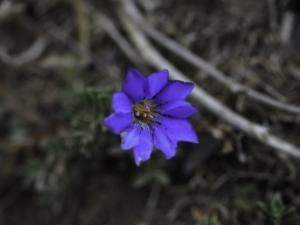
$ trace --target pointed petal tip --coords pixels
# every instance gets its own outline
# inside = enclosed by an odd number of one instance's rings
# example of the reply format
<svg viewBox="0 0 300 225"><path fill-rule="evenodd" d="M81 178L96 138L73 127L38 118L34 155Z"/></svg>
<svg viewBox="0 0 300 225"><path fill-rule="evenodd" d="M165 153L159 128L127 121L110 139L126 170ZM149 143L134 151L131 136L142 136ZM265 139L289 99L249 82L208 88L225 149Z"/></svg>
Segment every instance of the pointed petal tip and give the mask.
<svg viewBox="0 0 300 225"><path fill-rule="evenodd" d="M192 111L190 116L194 115L194 114L199 112L199 110L193 106L192 105L191 111Z"/></svg>
<svg viewBox="0 0 300 225"><path fill-rule="evenodd" d="M125 113L114 113L112 114L106 118L105 118L103 122L105 126L112 130L115 134L119 134L124 130L132 123L133 119L131 114L129 113L123 114Z"/></svg>
<svg viewBox="0 0 300 225"><path fill-rule="evenodd" d="M147 96L148 98L152 98L153 97L161 91L167 84L169 80L169 74L167 70L163 70L150 74L147 78L148 85Z"/></svg>
<svg viewBox="0 0 300 225"><path fill-rule="evenodd" d="M165 154L166 161L167 160L169 160L173 158L176 154L176 151L175 153L171 155L167 155Z"/></svg>
<svg viewBox="0 0 300 225"><path fill-rule="evenodd" d="M183 140L183 141L195 144L199 144L199 140L197 134L193 128L189 133L190 133L190 136L188 140Z"/></svg>
<svg viewBox="0 0 300 225"><path fill-rule="evenodd" d="M160 74L160 76L164 76L168 78L169 81L169 71L167 69L163 69L155 73Z"/></svg>
<svg viewBox="0 0 300 225"><path fill-rule="evenodd" d="M199 144L199 141L197 136L196 135L196 139L192 141L188 141L191 143L195 144Z"/></svg>
<svg viewBox="0 0 300 225"><path fill-rule="evenodd" d="M144 130L143 128L139 134L139 141L138 143L133 149L134 156L135 162L138 166L142 161L146 161L150 159L153 149L153 145L152 141L151 132L149 128L145 128Z"/></svg>
<svg viewBox="0 0 300 225"><path fill-rule="evenodd" d="M136 73L140 75L142 75L142 74L138 69L131 67L129 67L127 71L127 75L130 73Z"/></svg>
<svg viewBox="0 0 300 225"><path fill-rule="evenodd" d="M165 128L170 139L176 142L181 141L196 143L198 143L198 139L196 134L191 124L188 120L162 116L160 119L161 125Z"/></svg>
<svg viewBox="0 0 300 225"><path fill-rule="evenodd" d="M132 108L133 104L131 100L127 94L121 91L114 93L112 99L112 104L114 112L121 113L128 113L132 111Z"/></svg>
<svg viewBox="0 0 300 225"><path fill-rule="evenodd" d="M171 139L169 137L166 130L161 125L160 127L159 125L154 128L154 133L153 138L154 146L164 154L166 159L168 160L169 159L176 155L176 150L177 144Z"/></svg>
<svg viewBox="0 0 300 225"><path fill-rule="evenodd" d="M121 135L122 136L121 145L121 149L125 151L131 149L137 145L139 141L139 131L137 127L133 125L134 126L132 126L124 131Z"/></svg>
<svg viewBox="0 0 300 225"><path fill-rule="evenodd" d="M160 104L165 103L171 101L180 100L184 100L191 92L194 87L194 84L189 82L185 82L177 80L172 80L174 81L169 81L167 85L159 92L155 98Z"/></svg>
<svg viewBox="0 0 300 225"><path fill-rule="evenodd" d="M135 102L139 101L145 97L145 91L147 87L147 81L143 74L141 73L136 69L129 69L127 73L127 75L124 82L122 86L122 91L124 92Z"/></svg>
<svg viewBox="0 0 300 225"><path fill-rule="evenodd" d="M144 161L142 159L138 157L134 157L134 159L136 166L140 167L138 166L140 166L142 161Z"/></svg>
<svg viewBox="0 0 300 225"><path fill-rule="evenodd" d="M137 167L138 165L138 167L144 162L148 161L150 158L150 156L146 158L143 158L139 156L136 154L134 154L134 160Z"/></svg>
<svg viewBox="0 0 300 225"><path fill-rule="evenodd" d="M172 117L184 119L198 112L198 110L188 102L187 102L184 100L180 100L176 101L172 101L165 104L161 105L159 110L160 110L161 113L168 116L172 116Z"/></svg>

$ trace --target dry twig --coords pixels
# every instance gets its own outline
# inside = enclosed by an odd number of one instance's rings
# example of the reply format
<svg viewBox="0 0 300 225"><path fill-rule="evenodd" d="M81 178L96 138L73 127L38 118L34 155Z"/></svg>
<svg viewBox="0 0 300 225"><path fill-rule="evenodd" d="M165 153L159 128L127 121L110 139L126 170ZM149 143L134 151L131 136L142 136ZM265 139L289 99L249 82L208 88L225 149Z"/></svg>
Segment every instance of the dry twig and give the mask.
<svg viewBox="0 0 300 225"><path fill-rule="evenodd" d="M0 22L1 22L5 20L15 16L19 14L24 10L24 6L22 4L18 3L13 3L10 1L4 0L6 1L1 2L0 5Z"/></svg>
<svg viewBox="0 0 300 225"><path fill-rule="evenodd" d="M158 200L159 202L161 188L160 184L159 184L155 182L152 186L150 195L147 201L146 208L146 210L144 218L144 223L147 224L151 224L152 219L155 212L155 210L157 206Z"/></svg>
<svg viewBox="0 0 300 225"><path fill-rule="evenodd" d="M48 43L48 42L45 38L41 37L42 38L38 38L28 49L21 53L16 56L12 56L8 54L6 50L2 47L0 49L0 60L9 65L17 67L22 66L25 64L27 64L39 58L46 48Z"/></svg>
<svg viewBox="0 0 300 225"><path fill-rule="evenodd" d="M250 121L228 108L203 90L196 84L192 95L197 102L205 107L209 111L236 128L242 131L248 135L277 150L278 152L287 154L295 157L299 159L300 157L300 149L292 144L273 135L268 131L266 127L256 124ZM125 8L119 14L132 41L140 53L140 54L148 64L157 68L158 69L163 69L168 68L171 78L188 82L193 82L188 78L160 54L151 44L142 32L128 16L123 12ZM128 1L124 0L122 2L124 7Z"/></svg>
<svg viewBox="0 0 300 225"><path fill-rule="evenodd" d="M142 58L139 58L137 53L133 47L131 45L121 34L116 27L107 16L99 12L93 11L90 7L90 11L93 12L93 17L96 25L104 29L106 33L110 36L110 38L114 40L115 42L119 47L132 63L133 63L137 66L142 67L143 63L141 59Z"/></svg>
<svg viewBox="0 0 300 225"><path fill-rule="evenodd" d="M292 12L288 11L283 15L283 17L282 22L279 35L280 35L280 39L283 44L288 44L290 41L294 25L295 21L295 16Z"/></svg>
<svg viewBox="0 0 300 225"><path fill-rule="evenodd" d="M87 8L85 2L86 1L78 0L73 0L74 11L75 11L77 25L79 38L80 44L83 49L89 49L90 45L90 32L89 21L87 13Z"/></svg>
<svg viewBox="0 0 300 225"><path fill-rule="evenodd" d="M288 69L289 73L296 79L299 81L300 81L300 68L294 66L290 66Z"/></svg>
<svg viewBox="0 0 300 225"><path fill-rule="evenodd" d="M267 0L267 4L269 13L269 21L270 27L274 33L275 31L276 33L278 26L278 21L277 23L278 13L276 7L276 0Z"/></svg>
<svg viewBox="0 0 300 225"><path fill-rule="evenodd" d="M248 97L252 99L265 104L287 112L296 114L300 114L300 107L290 104L279 101L257 91L243 85L235 81L226 75L211 64L174 41L164 35L148 23L147 22L135 6L131 1L127 1L127 2L124 6L127 15L131 17L134 22L138 24L141 29L148 35L160 44L199 69L204 71L213 78L217 81L222 84L229 89L232 93L239 94L243 94Z"/></svg>

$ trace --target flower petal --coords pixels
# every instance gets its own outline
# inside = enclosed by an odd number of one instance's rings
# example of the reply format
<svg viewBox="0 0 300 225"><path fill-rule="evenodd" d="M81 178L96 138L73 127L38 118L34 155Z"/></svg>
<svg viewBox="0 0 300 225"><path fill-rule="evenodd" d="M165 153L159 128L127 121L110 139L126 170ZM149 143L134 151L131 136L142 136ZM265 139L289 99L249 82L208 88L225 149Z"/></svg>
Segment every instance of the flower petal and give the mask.
<svg viewBox="0 0 300 225"><path fill-rule="evenodd" d="M113 98L112 102L114 111L117 112L124 113L128 113L132 111L133 104L132 103L128 96L123 92L117 92L113 94Z"/></svg>
<svg viewBox="0 0 300 225"><path fill-rule="evenodd" d="M148 86L148 90L147 97L150 98L151 98L161 91L163 87L167 84L169 79L169 75L168 70L161 70L161 71L151 74L148 78L147 76Z"/></svg>
<svg viewBox="0 0 300 225"><path fill-rule="evenodd" d="M185 101L179 100L180 101L175 101L169 102L161 106L160 106L159 110L162 114L175 117L178 118L186 118L199 111L195 108L189 103Z"/></svg>
<svg viewBox="0 0 300 225"><path fill-rule="evenodd" d="M194 86L192 83L183 82L179 81L172 81L167 84L167 85L155 98L158 104L165 103L170 101L179 100L183 100L189 95L192 90Z"/></svg>
<svg viewBox="0 0 300 225"><path fill-rule="evenodd" d="M145 161L149 159L151 155L153 148L151 133L150 128L148 127L143 127L141 130L139 137L139 141L138 145L135 146L133 151L134 153L135 164L139 166L142 161Z"/></svg>
<svg viewBox="0 0 300 225"><path fill-rule="evenodd" d="M172 141L167 135L167 132L165 128L161 126L158 126L154 127L154 143L155 147L162 151L165 155L167 160L173 157L176 153L176 149L177 145L176 142Z"/></svg>
<svg viewBox="0 0 300 225"><path fill-rule="evenodd" d="M133 125L122 133L122 139L121 148L124 150L128 150L136 146L139 142L139 140L141 129L139 126L135 125Z"/></svg>
<svg viewBox="0 0 300 225"><path fill-rule="evenodd" d="M170 138L175 141L183 141L195 143L198 143L198 139L196 134L193 129L190 123L186 120L182 119L178 119L167 117L162 116L159 121L163 127L165 127L168 133L169 138Z"/></svg>
<svg viewBox="0 0 300 225"><path fill-rule="evenodd" d="M146 79L138 70L134 69L130 69L127 74L127 77L123 85L123 90L130 98L136 102L140 101L141 100L145 97L145 91L147 87L147 81Z"/></svg>
<svg viewBox="0 0 300 225"><path fill-rule="evenodd" d="M121 113L114 113L112 114L104 120L104 124L111 129L112 129L115 134L118 134L125 130L133 121L132 114L130 113L125 113L127 114Z"/></svg>

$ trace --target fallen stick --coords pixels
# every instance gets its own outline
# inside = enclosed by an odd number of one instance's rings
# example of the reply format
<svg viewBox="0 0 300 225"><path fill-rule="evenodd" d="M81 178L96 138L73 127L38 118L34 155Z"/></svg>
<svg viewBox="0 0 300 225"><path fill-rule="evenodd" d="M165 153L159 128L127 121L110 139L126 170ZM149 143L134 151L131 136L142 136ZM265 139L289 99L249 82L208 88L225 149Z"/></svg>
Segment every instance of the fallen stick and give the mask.
<svg viewBox="0 0 300 225"><path fill-rule="evenodd" d="M87 9L86 2L82 0L74 0L72 1L73 5L75 18L77 26L77 30L79 39L80 47L84 49L89 49L91 44L91 39L90 34L91 32L90 27L90 23L88 14Z"/></svg>
<svg viewBox="0 0 300 225"><path fill-rule="evenodd" d="M17 54L19 55L13 56L9 55L6 50L2 47L0 47L0 60L5 63L11 66L18 67L19 67L32 62L38 59L42 54L48 45L49 44L47 39L43 37L40 37L26 50L24 52Z"/></svg>
<svg viewBox="0 0 300 225"><path fill-rule="evenodd" d="M300 159L300 149L296 146L278 137L271 134L266 127L253 123L230 109L221 103L203 90L196 84L191 96L195 99L195 100L209 111L236 128L242 131L246 134L260 141L266 145L272 147L280 153L285 153L296 158ZM151 44L142 32L130 18L125 13L124 9L118 13L132 41L141 55L148 64L158 69L168 69L170 73L171 78L188 82L193 82L188 78L160 54ZM123 6L126 4L126 0L122 0Z"/></svg>
<svg viewBox="0 0 300 225"><path fill-rule="evenodd" d="M230 78L211 64L195 54L190 51L176 42L172 40L160 32L148 23L147 22L134 4L130 1L126 1L124 5L124 9L126 12L127 16L131 17L134 22L150 37L160 44L199 69L204 71L213 78L220 83L227 87L231 92L236 94L240 93L252 99L265 104L284 111L295 114L300 114L300 107L298 106L282 102L268 96L250 88L239 83Z"/></svg>
<svg viewBox="0 0 300 225"><path fill-rule="evenodd" d="M14 3L11 1L5 0L0 3L0 23L8 19L13 18L17 16L23 12L25 8L23 4L21 3Z"/></svg>
<svg viewBox="0 0 300 225"><path fill-rule="evenodd" d="M89 9L93 14L93 18L95 22L95 24L105 30L105 31L115 42L119 47L132 63L133 63L137 66L142 67L143 63L141 59L135 50L126 39L121 34L118 30L115 25L106 15L95 10L91 7Z"/></svg>

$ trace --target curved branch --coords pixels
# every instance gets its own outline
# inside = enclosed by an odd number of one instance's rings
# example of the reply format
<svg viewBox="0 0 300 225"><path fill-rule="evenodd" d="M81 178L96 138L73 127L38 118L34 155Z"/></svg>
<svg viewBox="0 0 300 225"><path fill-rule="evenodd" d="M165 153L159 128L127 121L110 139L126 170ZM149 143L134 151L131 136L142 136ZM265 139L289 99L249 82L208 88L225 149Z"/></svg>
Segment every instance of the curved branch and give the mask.
<svg viewBox="0 0 300 225"><path fill-rule="evenodd" d="M195 85L194 91L192 92L192 96L196 101L218 117L222 119L234 127L242 131L248 135L275 149L281 153L285 153L294 157L300 159L300 149L292 144L273 135L263 126L254 123L250 121L238 114L233 111L221 103L216 99L204 91L199 86ZM120 13L121 21L123 22L128 33L132 41L146 62L158 69L168 68L170 72L170 76L174 79L176 79L188 82L193 82L188 78L168 61L155 49L144 35L128 16L121 12ZM125 0L121 1L126 4Z"/></svg>
<svg viewBox="0 0 300 225"><path fill-rule="evenodd" d="M114 24L105 14L98 12L97 12L90 7L90 11L93 12L95 24L98 26L103 28L106 32L115 42L128 58L133 63L138 66L142 66L143 62L142 62L140 57L138 57L137 53L135 50L121 34L118 30L116 26Z"/></svg>
<svg viewBox="0 0 300 225"><path fill-rule="evenodd" d="M19 67L32 62L39 58L47 47L48 42L44 37L40 37L26 50L24 52L17 54L19 55L13 56L9 55L5 49L4 48L0 48L0 60L9 65Z"/></svg>
<svg viewBox="0 0 300 225"><path fill-rule="evenodd" d="M172 40L157 30L146 21L138 10L135 6L131 1L127 1L124 7L127 15L131 17L134 22L138 24L141 29L149 36L160 44L199 69L204 71L213 78L217 81L225 86L233 93L241 93L250 98L257 101L276 108L287 112L296 114L300 114L300 107L290 104L279 101L259 92L248 87L238 83L232 79L227 76L211 64L195 54L190 51L176 42Z"/></svg>

